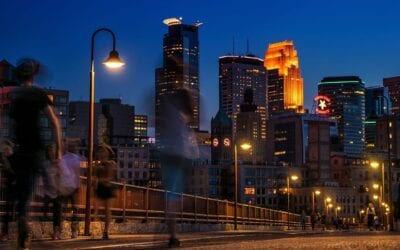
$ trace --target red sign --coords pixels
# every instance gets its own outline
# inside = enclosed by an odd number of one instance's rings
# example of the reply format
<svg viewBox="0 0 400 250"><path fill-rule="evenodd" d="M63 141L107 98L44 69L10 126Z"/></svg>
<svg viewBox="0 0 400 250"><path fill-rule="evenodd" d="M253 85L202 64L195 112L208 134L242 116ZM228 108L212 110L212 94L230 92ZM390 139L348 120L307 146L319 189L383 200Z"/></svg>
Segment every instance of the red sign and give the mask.
<svg viewBox="0 0 400 250"><path fill-rule="evenodd" d="M317 103L316 108L315 110L317 114L320 114L325 115L330 113L330 108L329 110L330 103L331 101L329 97L320 95L314 98L314 101Z"/></svg>

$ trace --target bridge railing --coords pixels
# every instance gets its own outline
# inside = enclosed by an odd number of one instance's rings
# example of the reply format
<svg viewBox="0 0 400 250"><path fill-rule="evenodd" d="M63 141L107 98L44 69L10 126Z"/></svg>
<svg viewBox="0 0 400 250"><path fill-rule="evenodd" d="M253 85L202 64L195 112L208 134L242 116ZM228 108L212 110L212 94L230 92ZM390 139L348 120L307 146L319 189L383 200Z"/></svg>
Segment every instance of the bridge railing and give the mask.
<svg viewBox="0 0 400 250"><path fill-rule="evenodd" d="M122 221L139 221L143 222L156 221L161 222L165 220L167 210L173 214L179 222L190 223L234 223L234 202L226 200L221 200L199 196L182 193L176 193L160 189L138 186L122 183L113 182L116 192L116 196L113 200L112 205L112 216L115 220ZM237 203L237 218L238 224L281 226L287 225L289 216L291 226L299 226L301 222L300 215L283 211L270 209L247 204ZM44 200L41 196L43 187L38 184L33 189L32 201L29 210L32 217L42 218L45 210L51 215L51 209L45 206ZM76 202L78 209L78 217L83 219L85 214L86 184L86 178L82 177L82 183L80 188L79 197ZM95 195L92 195L91 204L91 211L92 217L104 217L104 208L100 202L96 201ZM6 192L0 181L0 215L5 212L4 192ZM69 203L62 211L67 214L71 212L71 206ZM306 221L309 223L309 216Z"/></svg>

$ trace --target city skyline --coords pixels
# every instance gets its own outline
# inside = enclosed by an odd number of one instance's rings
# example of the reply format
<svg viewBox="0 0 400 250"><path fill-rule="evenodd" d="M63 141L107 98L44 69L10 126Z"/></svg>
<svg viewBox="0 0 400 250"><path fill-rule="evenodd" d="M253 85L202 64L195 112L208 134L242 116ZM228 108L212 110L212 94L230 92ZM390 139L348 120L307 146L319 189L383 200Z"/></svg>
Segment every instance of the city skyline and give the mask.
<svg viewBox="0 0 400 250"><path fill-rule="evenodd" d="M211 117L218 111L218 57L233 52L233 36L235 41L235 54L245 54L249 52L262 58L269 44L283 40L293 40L298 52L300 68L304 81L305 108L312 109L310 101L317 92L317 82L325 76L357 75L365 81L367 86L382 85L382 78L400 75L399 64L396 60L400 46L392 41L398 40L399 34L395 33L399 21L395 19L399 3L395 1L386 1L379 5L372 1L336 1L328 3L290 1L283 3L266 3L262 1L251 1L244 6L234 1L229 4L213 3L213 8L209 8L211 1L203 1L195 4L182 1L166 2L162 1L142 2L133 3L126 1L117 1L111 8L106 1L97 1L95 7L89 3L69 2L62 5L51 1L41 1L40 3L3 1L0 5L0 9L8 11L0 16L0 22L6 24L3 30L6 38L0 41L0 59L5 59L15 65L18 59L27 56L34 57L46 65L49 72L48 76L43 78L42 86L70 90L71 100L88 100L90 37L92 32L100 27L108 27L116 33L118 51L127 64L119 74L109 72L100 65L112 47L107 37L102 35L96 42L96 99L122 97L123 102L135 106L138 113L150 115L149 125L153 124L151 118L154 114L154 70L162 65L162 39L166 30L162 20L169 17L183 17L184 23L194 23L198 20L204 23L199 32L200 52L201 129L209 129Z"/></svg>

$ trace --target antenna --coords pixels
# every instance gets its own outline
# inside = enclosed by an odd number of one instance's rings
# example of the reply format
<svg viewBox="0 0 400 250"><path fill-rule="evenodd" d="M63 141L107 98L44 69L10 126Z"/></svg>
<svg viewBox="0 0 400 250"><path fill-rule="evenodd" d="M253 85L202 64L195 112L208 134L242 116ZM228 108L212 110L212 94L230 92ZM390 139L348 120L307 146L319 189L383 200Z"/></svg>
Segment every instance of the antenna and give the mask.
<svg viewBox="0 0 400 250"><path fill-rule="evenodd" d="M247 37L246 42L246 54L249 55L250 54L249 47L249 40Z"/></svg>
<svg viewBox="0 0 400 250"><path fill-rule="evenodd" d="M232 50L232 55L235 55L235 38L236 37L232 36L232 47L233 45Z"/></svg>

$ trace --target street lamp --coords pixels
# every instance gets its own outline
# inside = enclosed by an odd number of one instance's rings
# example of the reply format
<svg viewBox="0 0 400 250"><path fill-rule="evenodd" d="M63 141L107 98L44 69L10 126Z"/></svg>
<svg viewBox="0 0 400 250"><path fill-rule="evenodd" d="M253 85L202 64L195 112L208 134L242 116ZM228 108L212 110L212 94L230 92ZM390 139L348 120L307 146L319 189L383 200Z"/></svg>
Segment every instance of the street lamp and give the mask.
<svg viewBox="0 0 400 250"><path fill-rule="evenodd" d="M327 218L328 216L328 206L331 201L332 201L330 197L327 197L325 200L324 204L325 202L326 216Z"/></svg>
<svg viewBox="0 0 400 250"><path fill-rule="evenodd" d="M379 162L375 161L371 161L370 164L371 167L375 169L378 169L380 165L381 167L381 187L380 185L381 191L380 189L381 201L378 203L384 203L385 201L384 193L385 187L384 169L384 163L380 164ZM373 188L376 189L380 188L379 187L379 184L373 184ZM381 212L382 214L382 222L384 217L383 215L383 212ZM376 200L379 198L372 197Z"/></svg>
<svg viewBox="0 0 400 250"><path fill-rule="evenodd" d="M287 178L286 182L287 182L287 212L287 223L288 231L290 228L290 179L294 181L298 180L298 176L296 175L289 176L288 174Z"/></svg>
<svg viewBox="0 0 400 250"><path fill-rule="evenodd" d="M234 230L237 230L237 212L238 194L238 163L237 148L237 144L235 141L234 148L234 175L235 181L234 208ZM247 143L244 143L240 145L240 148L244 150L248 150L252 147L251 144Z"/></svg>
<svg viewBox="0 0 400 250"><path fill-rule="evenodd" d="M336 218L338 218L338 213L341 209L341 207L339 206L335 208L337 209L335 210L336 212Z"/></svg>
<svg viewBox="0 0 400 250"><path fill-rule="evenodd" d="M109 33L112 37L112 49L107 60L102 63L109 68L117 68L121 67L125 64L119 57L119 53L115 50L116 44L116 39L114 33L110 29L106 28L100 28L93 33L91 39L91 55L90 78L90 85L89 108L89 116L88 149L88 168L86 184L86 196L85 219L85 224L84 235L90 235L91 205L91 189L93 166L93 151L94 123L94 91L95 83L94 60L94 46L95 36L100 32L104 31Z"/></svg>
<svg viewBox="0 0 400 250"><path fill-rule="evenodd" d="M391 145L390 141L391 137L390 129L392 125L389 118L389 100L386 96L382 95L377 97L379 98L383 98L385 100L386 106L386 111L387 135L387 149L388 155L387 153L388 161L388 186L387 191L388 189L387 203L389 207L393 207L392 200L392 193L391 188L392 190L392 185L391 156ZM389 230L393 230L393 213L389 212L388 216L388 220ZM383 186L382 188L384 190L385 190Z"/></svg>
<svg viewBox="0 0 400 250"><path fill-rule="evenodd" d="M320 194L321 192L318 190L316 190L312 192L312 213L316 212L315 211L315 196Z"/></svg>

